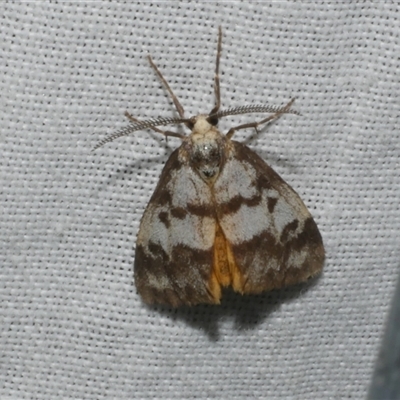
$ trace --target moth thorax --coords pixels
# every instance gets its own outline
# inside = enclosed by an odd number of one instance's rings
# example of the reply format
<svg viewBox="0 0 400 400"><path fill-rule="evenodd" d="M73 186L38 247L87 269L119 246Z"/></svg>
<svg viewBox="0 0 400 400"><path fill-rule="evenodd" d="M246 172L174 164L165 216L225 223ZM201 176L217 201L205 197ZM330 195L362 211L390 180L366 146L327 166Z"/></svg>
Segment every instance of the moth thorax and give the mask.
<svg viewBox="0 0 400 400"><path fill-rule="evenodd" d="M216 180L223 165L224 143L223 137L216 128L210 125L207 130L201 130L203 131L196 130L197 126L197 121L190 137L190 141L191 143L189 153L190 161L192 166L198 173L203 180L211 185ZM209 123L206 121L199 121L202 128Z"/></svg>

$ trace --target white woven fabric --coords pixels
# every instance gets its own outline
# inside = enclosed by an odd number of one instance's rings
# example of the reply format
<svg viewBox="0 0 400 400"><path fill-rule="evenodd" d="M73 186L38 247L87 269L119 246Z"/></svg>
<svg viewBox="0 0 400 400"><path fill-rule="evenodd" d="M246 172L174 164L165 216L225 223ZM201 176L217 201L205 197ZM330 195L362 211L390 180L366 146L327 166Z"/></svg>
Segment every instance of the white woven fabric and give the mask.
<svg viewBox="0 0 400 400"><path fill-rule="evenodd" d="M1 4L0 116L1 120L1 220L0 399L9 398L127 398L216 398L237 399L260 398L365 398L370 381L394 287L400 258L399 89L399 5L382 2L354 4L204 2L122 3L96 2L24 2ZM127 123L123 114L126 109L139 118L177 115L145 57L150 52L184 106L188 116L209 111L213 105L213 79L218 25L223 27L221 88L223 108L248 104L284 104L292 97L301 116L286 115L256 136L253 131L241 131L235 138L246 142L294 187L310 209L323 235L327 256L323 276L309 284L252 297L226 294L222 305L171 310L145 307L136 293L133 281L134 244L140 218L170 152L180 144L178 139L165 140L154 132L141 131L91 152L96 142ZM224 133L236 123L255 120L252 115L221 119L220 128Z"/></svg>

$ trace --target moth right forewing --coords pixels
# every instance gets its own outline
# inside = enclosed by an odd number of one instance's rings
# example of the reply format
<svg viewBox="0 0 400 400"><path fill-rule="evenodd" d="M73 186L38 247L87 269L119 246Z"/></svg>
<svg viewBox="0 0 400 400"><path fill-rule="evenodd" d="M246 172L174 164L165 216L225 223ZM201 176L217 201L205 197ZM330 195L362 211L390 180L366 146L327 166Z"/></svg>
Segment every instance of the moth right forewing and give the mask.
<svg viewBox="0 0 400 400"><path fill-rule="evenodd" d="M183 145L172 153L163 170L159 182L143 215L140 226L137 241L134 267L135 281L139 293L146 303L158 303L176 306L220 302L215 296L210 279L212 273L214 240L216 227L215 222L215 211L212 205L210 189L189 165Z"/></svg>

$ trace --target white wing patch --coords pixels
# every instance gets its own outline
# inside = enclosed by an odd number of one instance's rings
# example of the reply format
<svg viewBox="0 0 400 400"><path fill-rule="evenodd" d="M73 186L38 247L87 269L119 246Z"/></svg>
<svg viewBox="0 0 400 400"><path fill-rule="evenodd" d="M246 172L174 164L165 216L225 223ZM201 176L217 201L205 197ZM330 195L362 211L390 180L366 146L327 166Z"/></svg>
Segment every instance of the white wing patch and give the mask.
<svg viewBox="0 0 400 400"><path fill-rule="evenodd" d="M145 212L143 218L142 227L138 236L138 243L141 244L151 242L160 245L166 253L170 254L173 247L179 244L205 250L212 248L214 240L215 230L215 220L211 218L198 216L187 213L183 218L177 218L172 215L170 207L158 207L152 204ZM165 213L166 218L171 221L170 226L160 222L160 214Z"/></svg>
<svg viewBox="0 0 400 400"><path fill-rule="evenodd" d="M198 249L204 250L211 249L214 243L215 229L215 219L208 216L200 215L196 215L188 211L188 205L199 205L203 204L208 206L212 203L210 190L206 184L196 175L192 169L187 166L183 165L181 169L177 171L172 171L171 178L165 188L170 193L171 199L167 204L162 205L150 202L144 214L143 219L138 237L138 243L145 243L152 242L161 246L167 254L171 254L173 248L178 244ZM163 216L170 223L162 223Z"/></svg>
<svg viewBox="0 0 400 400"><path fill-rule="evenodd" d="M245 199L251 199L259 193L253 183L256 178L254 168L246 162L240 162L231 156L226 162L214 186L214 193L218 204L226 204L234 198L239 196Z"/></svg>
<svg viewBox="0 0 400 400"><path fill-rule="evenodd" d="M304 206L301 214L289 203L285 197L282 196L277 199L276 205L272 214L273 221L272 225L274 228L277 236L280 237L282 234L286 226L295 220L299 221L298 227L295 231L290 233L294 236L297 232L302 230L304 225L304 220L308 218L310 215Z"/></svg>
<svg viewBox="0 0 400 400"><path fill-rule="evenodd" d="M228 241L233 244L239 244L252 239L255 236L263 232L267 228L273 229L272 219L270 215L268 215L262 207L262 205L257 207L242 204L238 210L229 214L225 214L219 221L222 228Z"/></svg>

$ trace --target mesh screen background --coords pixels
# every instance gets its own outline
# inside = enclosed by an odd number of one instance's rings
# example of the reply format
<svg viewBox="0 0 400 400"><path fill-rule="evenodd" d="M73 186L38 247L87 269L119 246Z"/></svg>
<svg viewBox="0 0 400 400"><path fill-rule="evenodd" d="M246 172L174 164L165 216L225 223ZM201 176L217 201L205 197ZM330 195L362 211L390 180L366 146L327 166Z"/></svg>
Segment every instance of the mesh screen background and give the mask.
<svg viewBox="0 0 400 400"><path fill-rule="evenodd" d="M110 3L106 2L68 3L1 3L1 35L3 39L0 83L1 109L1 251L0 308L1 330L0 398L364 398L367 392L396 281L399 259L400 198L398 103L399 5L381 2L356 4L274 2L270 3ZM92 153L91 149L104 135L126 125L125 110L140 118L177 115L145 57L151 53L189 115L210 111L213 104L213 79L218 25L223 27L221 86L223 108L248 104L284 104L293 96L301 116L286 115L256 136L252 130L239 132L235 138L246 143L263 158L299 193L315 218L324 239L327 255L323 275L309 284L256 296L241 297L227 292L221 305L178 309L145 306L136 293L132 270L135 240L140 219L167 158L180 142L146 131L113 142ZM253 115L222 119L219 126L222 132L241 122L255 120Z"/></svg>

